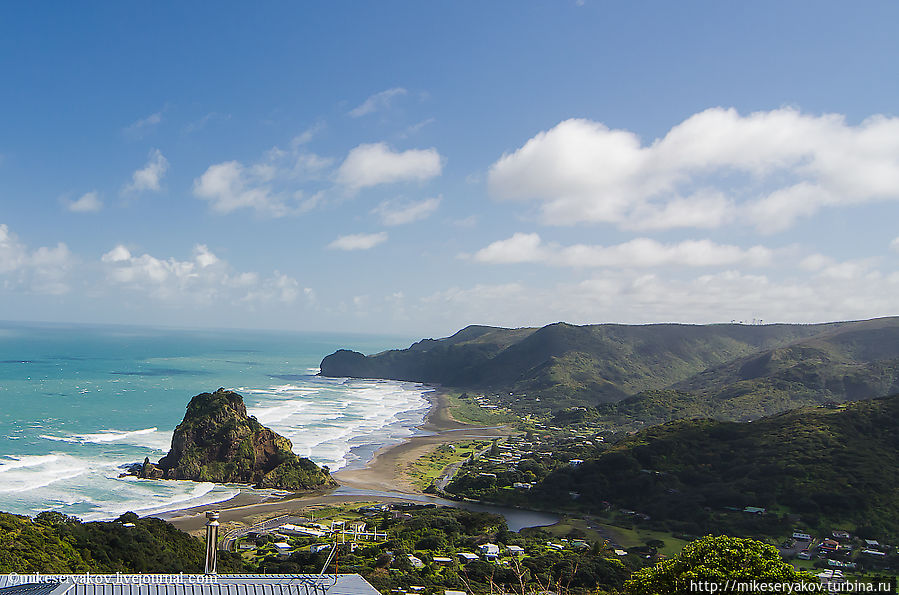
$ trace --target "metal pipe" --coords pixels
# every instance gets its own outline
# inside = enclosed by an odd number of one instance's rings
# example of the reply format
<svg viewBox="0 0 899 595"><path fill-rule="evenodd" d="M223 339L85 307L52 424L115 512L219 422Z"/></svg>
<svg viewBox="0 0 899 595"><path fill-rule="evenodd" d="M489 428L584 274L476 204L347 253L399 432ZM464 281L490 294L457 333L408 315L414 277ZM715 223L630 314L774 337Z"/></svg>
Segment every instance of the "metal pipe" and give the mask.
<svg viewBox="0 0 899 595"><path fill-rule="evenodd" d="M219 522L218 523L219 511L206 511L207 520L206 527L206 544L205 575L213 575L217 574L216 568L218 545L217 547Z"/></svg>

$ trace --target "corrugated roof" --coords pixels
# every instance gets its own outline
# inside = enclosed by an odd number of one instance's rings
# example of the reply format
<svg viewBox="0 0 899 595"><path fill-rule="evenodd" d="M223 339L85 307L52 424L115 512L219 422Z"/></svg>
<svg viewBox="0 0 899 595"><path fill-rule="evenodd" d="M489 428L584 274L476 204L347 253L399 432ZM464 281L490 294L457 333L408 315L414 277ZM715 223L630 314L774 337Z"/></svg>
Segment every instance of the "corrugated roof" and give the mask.
<svg viewBox="0 0 899 595"><path fill-rule="evenodd" d="M162 574L74 575L12 575L0 575L0 595L377 595L378 591L357 574L337 575L292 575L226 574L214 575Z"/></svg>

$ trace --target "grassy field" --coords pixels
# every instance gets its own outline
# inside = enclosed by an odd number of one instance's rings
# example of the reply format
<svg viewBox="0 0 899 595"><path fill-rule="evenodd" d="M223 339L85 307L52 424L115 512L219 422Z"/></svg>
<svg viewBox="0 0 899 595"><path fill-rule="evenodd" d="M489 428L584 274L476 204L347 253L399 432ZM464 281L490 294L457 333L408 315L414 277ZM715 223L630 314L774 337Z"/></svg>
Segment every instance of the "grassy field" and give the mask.
<svg viewBox="0 0 899 595"><path fill-rule="evenodd" d="M447 466L464 461L473 454L490 446L490 441L472 441L458 443L453 445L443 444L411 463L406 471L417 487L423 490L432 484L442 473Z"/></svg>
<svg viewBox="0 0 899 595"><path fill-rule="evenodd" d="M507 410L495 410L482 408L470 397L462 398L460 393L448 393L447 397L450 413L457 421L470 424L492 426L520 422L520 417Z"/></svg>
<svg viewBox="0 0 899 595"><path fill-rule="evenodd" d="M566 517L557 524L541 528L556 537L574 537L586 539L590 542L602 542L610 539L623 548L627 548L644 545L648 542L654 540L662 541L665 545L658 551L668 557L677 555L688 542L674 537L669 533L655 531L644 529L629 529L585 519Z"/></svg>

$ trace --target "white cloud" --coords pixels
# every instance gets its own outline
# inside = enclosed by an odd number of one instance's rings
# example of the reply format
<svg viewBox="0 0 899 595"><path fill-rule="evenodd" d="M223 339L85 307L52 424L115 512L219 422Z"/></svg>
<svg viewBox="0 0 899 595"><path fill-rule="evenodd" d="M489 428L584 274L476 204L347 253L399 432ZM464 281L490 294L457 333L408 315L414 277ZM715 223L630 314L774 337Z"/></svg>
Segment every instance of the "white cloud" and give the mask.
<svg viewBox="0 0 899 595"><path fill-rule="evenodd" d="M408 90L398 87L385 90L370 96L361 104L349 112L350 116L357 118L389 107L394 98L406 95Z"/></svg>
<svg viewBox="0 0 899 595"><path fill-rule="evenodd" d="M609 246L578 244L567 246L544 243L538 234L515 233L511 238L494 242L475 253L474 259L480 262L496 264L523 263L543 263L555 266L586 267L641 268L672 266L701 267L729 266L736 265L760 266L770 263L773 252L761 245L745 249L733 245L719 244L706 240L689 240L671 244L664 244L649 238L636 238L625 243Z"/></svg>
<svg viewBox="0 0 899 595"><path fill-rule="evenodd" d="M252 170L248 170L237 160L211 165L201 176L194 181L193 190L194 195L209 202L213 210L222 213L229 213L237 209L250 208L276 216L286 215L288 210L282 199L272 196L271 189L264 184L264 179Z"/></svg>
<svg viewBox="0 0 899 595"><path fill-rule="evenodd" d="M694 115L670 130L665 136L644 145L634 132L609 129L601 123L577 119L567 120L533 137L519 149L503 156L490 167L488 183L491 194L499 200L537 200L545 223L567 225L583 222L607 222L626 228L716 227L726 223L749 222L766 232L779 231L825 207L899 199L899 118L872 117L857 125L849 125L841 115L811 116L786 108L740 116L735 109L712 108Z"/></svg>
<svg viewBox="0 0 899 595"><path fill-rule="evenodd" d="M329 244L327 248L347 251L362 250L368 250L376 246L385 242L388 238L387 232L377 232L379 233L363 234L341 235Z"/></svg>
<svg viewBox="0 0 899 595"><path fill-rule="evenodd" d="M363 144L352 149L337 171L337 181L353 191L382 184L410 181L424 181L440 175L442 168L441 157L436 149L412 149L400 152L395 152L383 143Z"/></svg>
<svg viewBox="0 0 899 595"><path fill-rule="evenodd" d="M894 239L893 239L890 244L890 248L895 251L899 251L899 237L898 237Z"/></svg>
<svg viewBox="0 0 899 595"><path fill-rule="evenodd" d="M32 293L56 295L67 293L70 289L68 282L69 272L75 261L66 244L60 242L54 247L40 247L32 251L11 232L6 224L0 224L0 275L4 276L3 289L22 290Z"/></svg>
<svg viewBox="0 0 899 595"><path fill-rule="evenodd" d="M197 244L190 259L180 260L171 257L164 259L147 254L135 255L124 245L117 245L101 257L108 281L113 285L122 286L171 303L211 303L216 302L235 303L294 302L302 291L296 279L275 271L272 276L263 279L257 272L237 272L225 261L216 256L206 245Z"/></svg>
<svg viewBox="0 0 899 595"><path fill-rule="evenodd" d="M260 160L248 166L238 161L228 161L212 165L199 177L194 180L193 192L196 197L209 203L212 210L224 214L243 209L251 209L264 216L279 217L298 214L314 208L322 199L322 191L298 189L298 185L313 183L323 178L327 169L333 164L333 160L304 150L302 146L306 141L302 138L309 130L293 140L291 149L285 150L275 147L266 152Z"/></svg>
<svg viewBox="0 0 899 595"><path fill-rule="evenodd" d="M132 175L132 181L123 188L124 192L160 191L160 187L161 181L168 169L169 164L167 160L158 149L154 149L150 153L148 160L144 167L135 171Z"/></svg>
<svg viewBox="0 0 899 595"><path fill-rule="evenodd" d="M159 125L163 121L162 111L156 112L144 118L135 121L124 129L125 134L133 138L142 138L145 134Z"/></svg>
<svg viewBox="0 0 899 595"><path fill-rule="evenodd" d="M494 242L477 252L474 256L475 260L482 262L498 264L528 263L545 261L548 256L547 251L542 245L542 241L539 235L535 233L528 234L522 233L516 233L510 238Z"/></svg>
<svg viewBox="0 0 899 595"><path fill-rule="evenodd" d="M608 322L634 324L672 322L704 324L720 322L761 320L765 322L818 322L861 319L896 315L894 295L899 291L899 273L856 272L850 280L832 276L794 277L783 280L733 271L726 271L683 279L666 277L662 275L613 270L603 272L601 276L572 283L533 286L517 283L478 285L468 288L455 287L436 292L420 300L420 320L429 320L436 316L447 325L458 327L473 321L504 326L541 325L558 321L585 324Z"/></svg>
<svg viewBox="0 0 899 595"><path fill-rule="evenodd" d="M103 204L96 191L92 191L86 193L76 200L72 201L67 204L67 208L69 211L82 213L89 212L96 212L102 209Z"/></svg>
<svg viewBox="0 0 899 595"><path fill-rule="evenodd" d="M435 197L417 201L406 202L394 200L383 201L371 212L378 215L383 225L393 226L407 224L422 220L427 218L437 210L441 201L441 197Z"/></svg>

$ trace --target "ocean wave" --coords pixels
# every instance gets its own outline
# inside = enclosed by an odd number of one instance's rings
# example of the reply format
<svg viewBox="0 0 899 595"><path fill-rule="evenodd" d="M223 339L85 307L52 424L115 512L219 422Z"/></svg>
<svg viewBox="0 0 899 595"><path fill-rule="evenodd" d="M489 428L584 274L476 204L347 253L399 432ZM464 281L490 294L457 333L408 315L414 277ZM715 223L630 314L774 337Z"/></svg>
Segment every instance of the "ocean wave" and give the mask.
<svg viewBox="0 0 899 595"><path fill-rule="evenodd" d="M0 493L22 493L43 488L63 480L69 480L80 476L89 471L90 465L84 461L72 456L59 454L33 455L26 456L4 455L7 460L0 461L0 473L2 473L2 486L0 486Z"/></svg>
<svg viewBox="0 0 899 595"><path fill-rule="evenodd" d="M160 432L157 427L128 431L111 429L96 433L74 434L66 436L56 436L43 433L40 438L53 441L77 444L101 444L117 442L163 451L167 450L171 442L171 433Z"/></svg>
<svg viewBox="0 0 899 595"><path fill-rule="evenodd" d="M404 382L377 380L331 379L339 381L316 387L298 387L294 385L280 385L248 391L256 397L256 402L248 411L262 423L290 439L296 453L337 470L356 458L351 451L365 446L373 452L377 446L394 442L411 435L424 418L428 405L424 395L434 389L426 385Z"/></svg>

